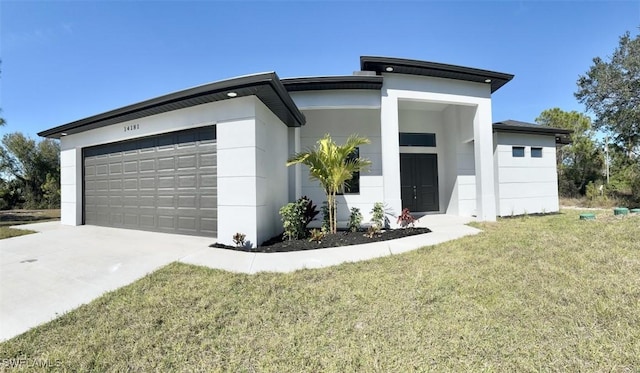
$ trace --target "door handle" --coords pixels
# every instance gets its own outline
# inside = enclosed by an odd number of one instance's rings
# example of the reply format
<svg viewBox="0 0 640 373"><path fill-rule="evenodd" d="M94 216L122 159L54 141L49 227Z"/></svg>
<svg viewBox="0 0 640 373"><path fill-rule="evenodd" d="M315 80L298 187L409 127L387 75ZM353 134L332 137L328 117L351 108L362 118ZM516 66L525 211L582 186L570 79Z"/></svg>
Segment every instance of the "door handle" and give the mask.
<svg viewBox="0 0 640 373"><path fill-rule="evenodd" d="M417 199L417 191L416 186L413 186L413 189L414 199L418 200Z"/></svg>

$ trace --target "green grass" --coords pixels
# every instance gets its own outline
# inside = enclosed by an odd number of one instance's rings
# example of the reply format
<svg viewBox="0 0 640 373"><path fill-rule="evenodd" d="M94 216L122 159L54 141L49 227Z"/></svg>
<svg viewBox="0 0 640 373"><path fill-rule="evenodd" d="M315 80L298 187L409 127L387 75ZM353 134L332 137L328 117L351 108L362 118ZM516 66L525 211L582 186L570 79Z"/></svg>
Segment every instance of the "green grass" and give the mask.
<svg viewBox="0 0 640 373"><path fill-rule="evenodd" d="M19 236L34 233L36 232L31 230L17 229L11 228L4 226L0 226L0 239L2 239Z"/></svg>
<svg viewBox="0 0 640 373"><path fill-rule="evenodd" d="M24 235L33 233L37 233L32 230L9 228L12 226L49 221L60 220L60 209L52 209L50 210L8 210L0 211L0 239L2 239Z"/></svg>
<svg viewBox="0 0 640 373"><path fill-rule="evenodd" d="M126 287L0 345L0 359L21 358L31 361L59 361L62 368L71 371L127 371L337 372L474 371L612 371L627 372L640 371L640 217L615 218L599 212L597 221L578 221L579 211L568 211L559 215L505 219L493 224L478 224L485 231L478 235L396 256L316 270L304 270L289 274L260 274L251 276L174 263Z"/></svg>

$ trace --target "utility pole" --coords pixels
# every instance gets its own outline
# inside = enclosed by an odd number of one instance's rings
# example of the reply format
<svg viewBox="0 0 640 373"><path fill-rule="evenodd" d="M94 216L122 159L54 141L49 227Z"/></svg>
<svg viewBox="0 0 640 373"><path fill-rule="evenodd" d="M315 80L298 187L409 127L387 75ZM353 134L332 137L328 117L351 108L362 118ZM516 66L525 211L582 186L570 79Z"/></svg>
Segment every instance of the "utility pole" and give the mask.
<svg viewBox="0 0 640 373"><path fill-rule="evenodd" d="M605 153L605 160L606 172L606 176L607 186L609 183L609 159L608 140L608 136L605 136L605 149L604 147Z"/></svg>

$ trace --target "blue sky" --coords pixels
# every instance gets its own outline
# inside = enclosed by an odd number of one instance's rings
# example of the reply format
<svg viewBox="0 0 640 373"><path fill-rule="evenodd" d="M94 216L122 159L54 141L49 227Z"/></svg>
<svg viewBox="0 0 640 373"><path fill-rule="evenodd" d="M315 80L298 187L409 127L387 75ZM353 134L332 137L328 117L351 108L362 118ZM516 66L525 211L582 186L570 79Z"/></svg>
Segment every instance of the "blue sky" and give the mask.
<svg viewBox="0 0 640 373"><path fill-rule="evenodd" d="M0 134L17 131L36 137L37 132L89 116L171 92L231 77L274 70L280 77L348 75L359 68L359 55L371 55L407 58L454 64L515 74L515 78L493 95L493 120L514 119L533 122L542 110L556 106L566 110L585 110L573 97L578 76L585 73L596 56L608 57L617 45L619 36L629 30L634 36L640 32L640 0L596 2L506 1L487 2L379 1L322 2L304 1L274 2L176 1L28 2L3 0L0 4L0 69L0 108L8 126L0 128Z"/></svg>

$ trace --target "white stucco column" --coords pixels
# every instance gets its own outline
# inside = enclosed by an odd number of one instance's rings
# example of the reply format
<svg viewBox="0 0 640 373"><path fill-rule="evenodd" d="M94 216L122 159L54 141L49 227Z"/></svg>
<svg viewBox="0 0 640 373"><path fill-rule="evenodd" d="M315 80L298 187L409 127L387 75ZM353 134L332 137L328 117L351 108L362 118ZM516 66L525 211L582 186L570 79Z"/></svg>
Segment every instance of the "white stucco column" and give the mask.
<svg viewBox="0 0 640 373"><path fill-rule="evenodd" d="M496 221L496 207L494 177L493 140L491 105L491 99L484 99L478 106L473 120L474 140L474 151L476 178L476 200L477 218L482 221Z"/></svg>
<svg viewBox="0 0 640 373"><path fill-rule="evenodd" d="M399 134L398 100L396 96L390 96L387 90L383 90L381 100L381 144L382 162L383 190L384 202L392 214L399 215L402 209L400 177Z"/></svg>
<svg viewBox="0 0 640 373"><path fill-rule="evenodd" d="M65 149L66 142L64 136L61 140L60 164L61 180L61 224L74 226L82 224L82 151L80 148L72 147Z"/></svg>
<svg viewBox="0 0 640 373"><path fill-rule="evenodd" d="M298 164L288 167L288 172L289 192L288 197L290 202L293 202L302 196L301 169L301 165ZM301 151L300 131L299 127L287 128L288 134L288 147L289 157Z"/></svg>
<svg viewBox="0 0 640 373"><path fill-rule="evenodd" d="M246 240L255 244L258 240L256 162L256 121L254 116L243 119L217 122L217 184L218 242L233 245L232 237L236 233L242 233L246 235Z"/></svg>

